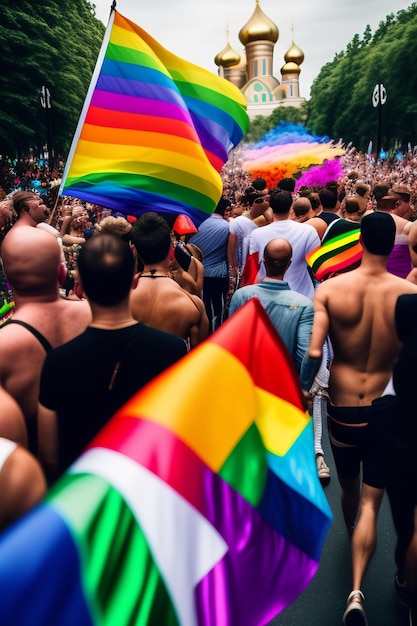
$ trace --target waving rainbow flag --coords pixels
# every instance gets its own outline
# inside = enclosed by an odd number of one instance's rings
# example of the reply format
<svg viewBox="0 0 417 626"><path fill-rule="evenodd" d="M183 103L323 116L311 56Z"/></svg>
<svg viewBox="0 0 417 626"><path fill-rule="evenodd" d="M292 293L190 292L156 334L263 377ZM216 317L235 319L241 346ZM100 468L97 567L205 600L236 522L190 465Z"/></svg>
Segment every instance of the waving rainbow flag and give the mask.
<svg viewBox="0 0 417 626"><path fill-rule="evenodd" d="M348 230L343 231L343 227L335 237L331 235L333 229L330 229L329 234L324 237L320 246L309 253L306 257L306 261L318 281L322 281L342 273L353 270L359 266L362 258L363 248L360 239L360 224L356 227L351 223L347 223ZM342 225L344 220L340 221Z"/></svg>
<svg viewBox="0 0 417 626"><path fill-rule="evenodd" d="M219 173L231 149L238 144L248 128L246 101L240 91L229 82L170 53L138 26L113 10L111 15L97 63L69 155L60 192L128 214L136 215L151 210L165 213L186 214L198 225L211 214L221 196L222 184Z"/></svg>
<svg viewBox="0 0 417 626"><path fill-rule="evenodd" d="M215 334L142 390L117 413L39 507L0 537L0 625L5 626L46 626L174 625L193 626L259 626L266 624L304 589L317 569L323 542L332 516L316 472L311 420L302 408L301 390L289 355L258 301L252 299L231 317Z"/></svg>

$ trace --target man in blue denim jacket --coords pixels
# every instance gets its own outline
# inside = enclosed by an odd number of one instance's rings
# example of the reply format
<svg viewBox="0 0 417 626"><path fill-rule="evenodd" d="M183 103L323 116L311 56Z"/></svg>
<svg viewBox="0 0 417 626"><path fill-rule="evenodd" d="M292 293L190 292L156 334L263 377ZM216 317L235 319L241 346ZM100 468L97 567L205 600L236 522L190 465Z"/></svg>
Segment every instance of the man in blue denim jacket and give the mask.
<svg viewBox="0 0 417 626"><path fill-rule="evenodd" d="M258 283L240 288L233 294L230 305L229 316L251 298L257 297L260 301L289 351L293 359L298 375L301 371L303 358L309 347L314 314L313 303L309 298L291 289L287 282L282 279L291 262L292 248L288 240L277 238L270 241L266 246L264 252L265 278Z"/></svg>

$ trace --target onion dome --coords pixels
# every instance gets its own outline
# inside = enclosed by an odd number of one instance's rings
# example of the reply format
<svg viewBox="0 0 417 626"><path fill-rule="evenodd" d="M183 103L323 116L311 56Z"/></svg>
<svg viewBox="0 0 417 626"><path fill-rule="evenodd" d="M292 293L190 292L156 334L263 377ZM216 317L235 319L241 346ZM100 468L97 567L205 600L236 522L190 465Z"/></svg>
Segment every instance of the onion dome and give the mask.
<svg viewBox="0 0 417 626"><path fill-rule="evenodd" d="M284 56L286 63L292 62L298 64L296 65L301 65L304 60L304 54L302 50L294 43L294 38L292 35L292 44L291 46ZM294 30L292 27L292 32Z"/></svg>
<svg viewBox="0 0 417 626"><path fill-rule="evenodd" d="M300 74L301 70L298 64L291 61L285 64L281 69L281 75L291 74L292 73L296 73Z"/></svg>
<svg viewBox="0 0 417 626"><path fill-rule="evenodd" d="M267 17L260 7L259 0L256 0L256 6L253 15L245 25L241 29L239 33L239 38L242 44L245 45L255 41L262 41L266 40L275 43L277 42L279 35L279 30L275 23Z"/></svg>
<svg viewBox="0 0 417 626"><path fill-rule="evenodd" d="M241 59L240 55L231 47L229 41L224 49L215 56L214 61L216 65L220 67L227 68L236 65L240 63Z"/></svg>

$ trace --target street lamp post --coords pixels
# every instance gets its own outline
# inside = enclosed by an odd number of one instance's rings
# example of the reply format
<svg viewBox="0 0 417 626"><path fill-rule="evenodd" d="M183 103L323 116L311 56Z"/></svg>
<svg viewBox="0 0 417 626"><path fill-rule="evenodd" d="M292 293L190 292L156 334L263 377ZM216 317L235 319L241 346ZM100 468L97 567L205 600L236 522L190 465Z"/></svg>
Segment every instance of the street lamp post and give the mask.
<svg viewBox="0 0 417 626"><path fill-rule="evenodd" d="M372 96L372 103L374 108L378 108L378 124L377 147L377 159L379 156L381 151L382 145L382 105L385 104L387 97L387 93L385 87L381 82L375 85Z"/></svg>
<svg viewBox="0 0 417 626"><path fill-rule="evenodd" d="M52 104L51 95L49 90L46 86L42 86L40 93L40 103L42 107L45 111L46 117L47 143L48 149L48 158L50 172L53 169L55 160L55 152L53 136L52 113Z"/></svg>

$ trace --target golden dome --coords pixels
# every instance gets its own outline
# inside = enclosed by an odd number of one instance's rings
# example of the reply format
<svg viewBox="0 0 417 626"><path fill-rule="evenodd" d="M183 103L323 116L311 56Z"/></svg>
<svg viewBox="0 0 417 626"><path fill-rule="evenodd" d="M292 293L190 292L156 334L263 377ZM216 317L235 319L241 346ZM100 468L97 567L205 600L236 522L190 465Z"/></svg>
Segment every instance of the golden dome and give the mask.
<svg viewBox="0 0 417 626"><path fill-rule="evenodd" d="M240 63L241 59L240 55L231 47L228 41L224 49L215 56L214 61L216 65L221 67L226 68L236 65Z"/></svg>
<svg viewBox="0 0 417 626"><path fill-rule="evenodd" d="M281 69L281 75L284 75L292 73L298 73L302 72L298 64L291 61L285 64Z"/></svg>
<svg viewBox="0 0 417 626"><path fill-rule="evenodd" d="M288 50L284 56L284 58L287 63L292 62L298 64L296 65L301 65L301 64L304 60L304 55L303 51L293 42L292 45L289 50Z"/></svg>
<svg viewBox="0 0 417 626"><path fill-rule="evenodd" d="M256 41L267 40L276 43L279 36L279 31L274 22L267 17L260 7L259 0L256 0L256 6L253 15L245 25L241 29L239 33L239 38L242 44L246 45L251 42Z"/></svg>

